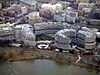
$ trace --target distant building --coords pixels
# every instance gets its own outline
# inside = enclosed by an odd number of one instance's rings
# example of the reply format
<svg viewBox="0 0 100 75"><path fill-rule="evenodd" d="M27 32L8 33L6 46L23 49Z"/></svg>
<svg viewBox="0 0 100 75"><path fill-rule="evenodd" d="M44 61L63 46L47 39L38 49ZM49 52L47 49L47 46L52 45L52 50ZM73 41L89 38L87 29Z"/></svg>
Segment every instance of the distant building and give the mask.
<svg viewBox="0 0 100 75"><path fill-rule="evenodd" d="M2 4L0 2L0 9L2 9Z"/></svg>
<svg viewBox="0 0 100 75"><path fill-rule="evenodd" d="M4 14L5 15L11 17L16 17L20 15L21 14L22 14L21 8L22 6L21 5L13 4L12 6L5 9L2 9L2 10Z"/></svg>
<svg viewBox="0 0 100 75"><path fill-rule="evenodd" d="M78 16L78 12L70 10L71 9L67 9L66 12L66 22L73 23L75 23Z"/></svg>
<svg viewBox="0 0 100 75"><path fill-rule="evenodd" d="M55 14L54 15L53 19L55 20L53 21L61 22L65 22L66 15L65 11L61 11L63 10L59 11Z"/></svg>
<svg viewBox="0 0 100 75"><path fill-rule="evenodd" d="M79 30L78 32L77 39L77 43L78 45L83 47L87 50L90 50L95 48L96 46L96 40L95 42L96 37L95 34L94 34L91 32L83 30Z"/></svg>
<svg viewBox="0 0 100 75"><path fill-rule="evenodd" d="M92 16L93 19L98 19L99 21L100 17L100 8L96 8L98 9L95 9L93 15L92 14L93 18Z"/></svg>
<svg viewBox="0 0 100 75"><path fill-rule="evenodd" d="M99 26L100 24L100 20L98 19L90 19L89 21L91 25L95 25Z"/></svg>
<svg viewBox="0 0 100 75"><path fill-rule="evenodd" d="M81 3L89 3L89 0L76 0L76 2Z"/></svg>
<svg viewBox="0 0 100 75"><path fill-rule="evenodd" d="M57 10L61 10L62 9L62 5L59 3L55 3L57 4L45 4L41 5L40 14L42 16L48 18L52 18L54 14L55 14Z"/></svg>
<svg viewBox="0 0 100 75"><path fill-rule="evenodd" d="M96 0L95 6L98 8L100 8L100 1L98 0Z"/></svg>
<svg viewBox="0 0 100 75"><path fill-rule="evenodd" d="M37 3L39 3L35 0L20 0L20 4L26 6L30 11L35 10L36 10L37 6Z"/></svg>
<svg viewBox="0 0 100 75"><path fill-rule="evenodd" d="M92 27L98 26L95 28L99 28L100 22L100 8L96 8L98 9L94 10L94 12L92 16L89 20L90 25L88 26L94 26Z"/></svg>
<svg viewBox="0 0 100 75"><path fill-rule="evenodd" d="M88 15L90 15L92 11L92 8L83 8L82 11L83 11L83 15L84 17L88 17Z"/></svg>
<svg viewBox="0 0 100 75"><path fill-rule="evenodd" d="M54 1L57 1L55 0L37 0L38 2L45 3L50 3Z"/></svg>
<svg viewBox="0 0 100 75"><path fill-rule="evenodd" d="M61 10L59 11L55 14L53 19L55 20L53 21L62 22L75 23L78 16L78 12L73 11L69 9L68 9L65 11Z"/></svg>
<svg viewBox="0 0 100 75"><path fill-rule="evenodd" d="M91 9L95 8L95 4L93 3L79 3L78 6L78 10L82 10L84 8L93 8Z"/></svg>
<svg viewBox="0 0 100 75"><path fill-rule="evenodd" d="M74 3L76 0L65 0L68 2Z"/></svg>
<svg viewBox="0 0 100 75"><path fill-rule="evenodd" d="M21 8L22 14L26 14L28 11L27 7L26 6L22 6Z"/></svg>
<svg viewBox="0 0 100 75"><path fill-rule="evenodd" d="M14 36L14 30L10 27L8 26L10 25L4 24L0 24L0 40L14 40L15 39Z"/></svg>
<svg viewBox="0 0 100 75"><path fill-rule="evenodd" d="M43 21L43 19L44 18L40 17L39 12L33 12L31 13L30 13L27 15L29 22L30 25L34 25L35 23L39 23Z"/></svg>

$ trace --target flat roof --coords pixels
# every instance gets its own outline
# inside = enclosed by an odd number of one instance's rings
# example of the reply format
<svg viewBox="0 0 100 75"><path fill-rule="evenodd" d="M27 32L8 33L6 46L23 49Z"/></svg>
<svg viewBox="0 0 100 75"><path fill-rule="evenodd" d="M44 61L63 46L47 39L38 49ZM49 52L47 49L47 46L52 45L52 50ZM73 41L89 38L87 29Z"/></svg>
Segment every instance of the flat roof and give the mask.
<svg viewBox="0 0 100 75"><path fill-rule="evenodd" d="M33 5L38 2L35 0L19 0L28 4L29 4Z"/></svg>
<svg viewBox="0 0 100 75"><path fill-rule="evenodd" d="M15 28L21 28L24 27L22 28L28 27L26 28L33 27L29 24L18 24L20 25L16 25Z"/></svg>
<svg viewBox="0 0 100 75"><path fill-rule="evenodd" d="M66 33L71 32L75 32L76 35L76 30L72 29L65 29L58 31L56 34L65 38L69 35L66 35Z"/></svg>
<svg viewBox="0 0 100 75"><path fill-rule="evenodd" d="M91 32L83 30L80 30L77 32L85 35L88 37L90 37L94 36L95 38L95 35Z"/></svg>
<svg viewBox="0 0 100 75"><path fill-rule="evenodd" d="M6 24L0 24L0 28L4 27L8 27L10 25Z"/></svg>

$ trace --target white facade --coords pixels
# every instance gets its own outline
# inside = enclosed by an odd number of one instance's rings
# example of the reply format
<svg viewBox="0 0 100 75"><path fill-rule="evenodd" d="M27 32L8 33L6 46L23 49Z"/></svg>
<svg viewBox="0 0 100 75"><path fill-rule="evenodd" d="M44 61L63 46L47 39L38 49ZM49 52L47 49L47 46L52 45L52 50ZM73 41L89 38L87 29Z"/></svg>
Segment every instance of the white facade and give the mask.
<svg viewBox="0 0 100 75"><path fill-rule="evenodd" d="M65 22L66 14L64 11L58 11L54 16L54 18L53 16L54 21L61 22Z"/></svg>
<svg viewBox="0 0 100 75"><path fill-rule="evenodd" d="M14 27L15 37L16 41L21 41L21 35L22 25L18 25Z"/></svg>
<svg viewBox="0 0 100 75"><path fill-rule="evenodd" d="M62 9L62 5L59 3L53 5L51 4L45 4L41 5L41 10L40 8L41 15L46 16L45 12L49 14L47 15L50 15L50 17L54 15L56 12L57 11Z"/></svg>
<svg viewBox="0 0 100 75"><path fill-rule="evenodd" d="M65 22L65 16L61 15L59 15L55 14L54 17L54 21L61 22Z"/></svg>
<svg viewBox="0 0 100 75"><path fill-rule="evenodd" d="M26 14L28 11L27 7L26 6L22 6L24 7L21 7L22 14Z"/></svg>
<svg viewBox="0 0 100 75"><path fill-rule="evenodd" d="M75 21L78 16L78 12L73 11L68 9L67 11L66 9L66 22L75 23Z"/></svg>
<svg viewBox="0 0 100 75"><path fill-rule="evenodd" d="M28 16L29 24L33 25L34 23L38 23L42 21L43 20L42 17L39 16L39 12L33 12L31 13L30 13L26 16Z"/></svg>
<svg viewBox="0 0 100 75"><path fill-rule="evenodd" d="M54 18L54 21L60 22L64 22L75 23L76 20L78 16L78 12L72 11L70 7L67 7L69 8L65 11L61 10L57 12L56 11L56 15L55 13L53 20Z"/></svg>
<svg viewBox="0 0 100 75"><path fill-rule="evenodd" d="M76 31L73 29L66 29L58 31L55 35L55 43L54 43L57 48L66 50L67 49L71 49L71 45L70 45L72 41L72 39L76 37Z"/></svg>
<svg viewBox="0 0 100 75"><path fill-rule="evenodd" d="M95 34L92 33L92 32L81 30L79 30L78 33L77 39L77 43L82 45L86 48L85 49L89 50L87 49L94 49L96 46L96 40L95 42L96 37Z"/></svg>
<svg viewBox="0 0 100 75"><path fill-rule="evenodd" d="M37 5L37 1L33 0L20 0L20 4L25 6L30 10L36 10Z"/></svg>
<svg viewBox="0 0 100 75"><path fill-rule="evenodd" d="M0 2L0 9L2 9L2 4Z"/></svg>
<svg viewBox="0 0 100 75"><path fill-rule="evenodd" d="M89 0L76 0L76 2L81 3L89 3Z"/></svg>
<svg viewBox="0 0 100 75"><path fill-rule="evenodd" d="M0 40L14 40L15 39L14 36L14 31L11 27L7 26L9 27L0 27Z"/></svg>
<svg viewBox="0 0 100 75"><path fill-rule="evenodd" d="M17 41L23 41L25 45L28 45L34 47L36 45L35 40L36 38L33 32L33 27L31 25L25 24L21 24L23 25L17 25L15 28L15 37Z"/></svg>
<svg viewBox="0 0 100 75"><path fill-rule="evenodd" d="M97 38L100 38L100 32L97 32L95 33Z"/></svg>
<svg viewBox="0 0 100 75"><path fill-rule="evenodd" d="M88 13L90 13L92 10L92 8L83 8L82 11Z"/></svg>
<svg viewBox="0 0 100 75"><path fill-rule="evenodd" d="M65 28L71 28L71 25L67 23L63 22L64 23L60 22L41 22L43 23L38 23L34 24L35 33L36 35L43 34L49 35L49 34L53 35L52 34L54 35L56 32Z"/></svg>
<svg viewBox="0 0 100 75"><path fill-rule="evenodd" d="M95 6L95 4L93 3L79 3L78 8L78 10L82 10L84 8L94 8Z"/></svg>
<svg viewBox="0 0 100 75"><path fill-rule="evenodd" d="M26 33L22 33L22 40L24 43L26 45L34 47L36 44L35 39L36 39L35 35L31 32L24 32Z"/></svg>

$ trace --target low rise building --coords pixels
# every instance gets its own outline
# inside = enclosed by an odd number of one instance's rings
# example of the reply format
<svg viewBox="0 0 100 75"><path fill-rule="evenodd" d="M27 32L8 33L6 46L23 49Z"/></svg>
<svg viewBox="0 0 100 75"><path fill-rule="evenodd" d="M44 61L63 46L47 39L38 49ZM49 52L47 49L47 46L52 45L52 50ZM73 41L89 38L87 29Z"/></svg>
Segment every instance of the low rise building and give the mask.
<svg viewBox="0 0 100 75"><path fill-rule="evenodd" d="M65 28L71 28L71 25L67 23L63 22L65 23L57 22L41 22L43 23L38 23L34 24L34 30L36 35L44 34L47 35L54 36L54 35L56 32Z"/></svg>
<svg viewBox="0 0 100 75"><path fill-rule="evenodd" d="M13 28L14 30L15 40L17 41L21 41L21 32L22 26L20 25L18 25Z"/></svg>
<svg viewBox="0 0 100 75"><path fill-rule="evenodd" d="M100 7L100 0L96 0L95 6L98 8Z"/></svg>
<svg viewBox="0 0 100 75"><path fill-rule="evenodd" d="M10 27L8 26L10 25L4 24L0 24L0 40L14 40L15 39L14 36L14 30Z"/></svg>
<svg viewBox="0 0 100 75"><path fill-rule="evenodd" d="M91 32L83 30L79 30L77 34L77 43L78 45L83 47L87 50L90 50L95 48L96 46L96 40L95 42L96 37L95 34L94 34Z"/></svg>
<svg viewBox="0 0 100 75"><path fill-rule="evenodd" d="M61 10L62 9L62 5L59 3L55 3L57 4L42 4L41 7L40 11L40 15L47 18L52 18L54 14L55 14L57 10Z"/></svg>
<svg viewBox="0 0 100 75"><path fill-rule="evenodd" d="M99 26L100 24L100 20L98 19L90 19L89 21L92 26Z"/></svg>
<svg viewBox="0 0 100 75"><path fill-rule="evenodd" d="M0 3L0 9L2 9L2 3Z"/></svg>
<svg viewBox="0 0 100 75"><path fill-rule="evenodd" d="M34 47L36 45L35 40L36 38L34 33L33 32L33 27L31 25L27 24L23 24L21 25L17 25L14 27L15 31L15 37L17 41L23 41L24 44L29 46Z"/></svg>
<svg viewBox="0 0 100 75"><path fill-rule="evenodd" d="M39 23L43 21L43 19L44 18L40 17L39 12L33 12L31 13L30 13L27 15L29 22L30 25L34 25L35 23Z"/></svg>
<svg viewBox="0 0 100 75"><path fill-rule="evenodd" d="M96 32L95 35L96 33L96 38L99 39L100 39L100 32Z"/></svg>
<svg viewBox="0 0 100 75"><path fill-rule="evenodd" d="M21 8L22 14L26 14L28 11L27 7L26 6L22 6Z"/></svg>
<svg viewBox="0 0 100 75"><path fill-rule="evenodd" d="M92 8L84 8L82 9L83 15L84 17L88 17L88 15L90 15L92 11Z"/></svg>
<svg viewBox="0 0 100 75"><path fill-rule="evenodd" d="M62 11L59 11L55 14L53 18L55 20L53 21L61 22L65 22L66 14L65 12L61 10Z"/></svg>
<svg viewBox="0 0 100 75"><path fill-rule="evenodd" d="M34 31L36 35L44 34L52 36L54 36L57 31L64 29L73 29L77 31L81 28L80 27L79 25L72 25L65 22L41 22L43 23L38 23L34 24Z"/></svg>
<svg viewBox="0 0 100 75"><path fill-rule="evenodd" d="M91 32L96 35L96 41L99 42L100 42L99 38L100 40L100 33L97 28L92 28L82 27L82 31L83 30Z"/></svg>
<svg viewBox="0 0 100 75"><path fill-rule="evenodd" d="M43 3L52 3L53 1L57 1L55 0L37 0L38 2Z"/></svg>
<svg viewBox="0 0 100 75"><path fill-rule="evenodd" d="M30 11L38 9L37 8L37 3L39 3L35 0L20 0L20 4L27 7Z"/></svg>
<svg viewBox="0 0 100 75"><path fill-rule="evenodd" d="M59 11L55 14L53 19L55 20L53 21L62 22L75 23L78 16L78 12L74 11L70 9L68 9L65 11L61 10Z"/></svg>
<svg viewBox="0 0 100 75"><path fill-rule="evenodd" d="M21 8L23 7L20 5L15 4L11 5L11 6L4 9L2 9L2 10L4 14L4 16L14 17L18 17L21 13L22 14Z"/></svg>
<svg viewBox="0 0 100 75"><path fill-rule="evenodd" d="M25 45L28 46L34 47L36 45L35 38L36 40L35 34L32 34L34 33L28 30L23 30L22 28L22 37L21 38Z"/></svg>
<svg viewBox="0 0 100 75"><path fill-rule="evenodd" d="M84 8L95 8L95 4L93 3L79 3L78 6L78 10L82 10Z"/></svg>
<svg viewBox="0 0 100 75"><path fill-rule="evenodd" d="M65 50L70 49L71 49L71 43L75 42L76 32L76 30L72 29L63 29L65 30L61 30L56 33L54 37L55 37L55 39L54 43L57 48Z"/></svg>
<svg viewBox="0 0 100 75"><path fill-rule="evenodd" d="M89 21L92 26L98 26L99 28L100 22L100 8L96 8L98 9L95 9L93 14L90 20Z"/></svg>
<svg viewBox="0 0 100 75"><path fill-rule="evenodd" d="M76 0L77 3L89 3L89 0Z"/></svg>
<svg viewBox="0 0 100 75"><path fill-rule="evenodd" d="M75 23L78 16L78 12L70 10L71 9L67 9L66 12L66 22L73 23Z"/></svg>

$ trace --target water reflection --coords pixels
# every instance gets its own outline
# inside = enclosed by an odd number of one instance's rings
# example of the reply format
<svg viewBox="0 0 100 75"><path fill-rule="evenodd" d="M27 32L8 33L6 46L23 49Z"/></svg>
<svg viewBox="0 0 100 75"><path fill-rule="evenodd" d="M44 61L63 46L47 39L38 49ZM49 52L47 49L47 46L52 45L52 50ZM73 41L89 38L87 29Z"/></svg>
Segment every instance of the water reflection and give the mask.
<svg viewBox="0 0 100 75"><path fill-rule="evenodd" d="M100 72L88 69L77 67L79 66L75 66L64 63L51 60L43 59L37 59L35 60L27 61L23 61L9 62L5 62L1 63L0 61L0 75L100 75Z"/></svg>

